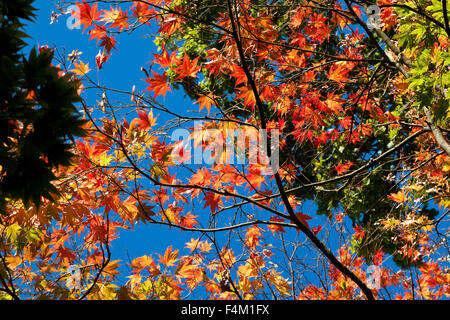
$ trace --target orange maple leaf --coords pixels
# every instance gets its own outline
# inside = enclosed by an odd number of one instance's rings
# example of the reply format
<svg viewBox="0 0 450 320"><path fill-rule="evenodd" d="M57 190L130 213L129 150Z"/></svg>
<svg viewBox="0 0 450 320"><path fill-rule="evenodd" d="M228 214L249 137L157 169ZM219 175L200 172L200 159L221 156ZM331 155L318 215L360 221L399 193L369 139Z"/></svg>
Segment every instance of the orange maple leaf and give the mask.
<svg viewBox="0 0 450 320"><path fill-rule="evenodd" d="M140 127L143 129L148 129L152 127L156 124L156 121L157 117L154 117L151 109L148 113L148 114L143 111L137 111L139 118L133 119L129 126L131 126L135 125Z"/></svg>
<svg viewBox="0 0 450 320"><path fill-rule="evenodd" d="M72 71L78 75L83 76L88 73L92 69L89 69L89 63L84 64L82 61L79 61L79 63L74 62L75 69L69 70Z"/></svg>
<svg viewBox="0 0 450 320"><path fill-rule="evenodd" d="M196 173L192 175L192 176L189 181L190 184L195 185L207 185L211 183L212 177L212 173L206 168L202 168L204 169L198 169Z"/></svg>
<svg viewBox="0 0 450 320"><path fill-rule="evenodd" d="M338 82L342 82L348 80L347 73L348 75L349 69L343 64L339 64L336 66L335 64L330 70L328 76L329 79Z"/></svg>
<svg viewBox="0 0 450 320"><path fill-rule="evenodd" d="M133 6L132 7L133 16L139 20L139 22L144 23L148 23L151 18L153 18L156 13L156 11L154 8L150 8L149 4L145 4L140 2L134 2Z"/></svg>
<svg viewBox="0 0 450 320"><path fill-rule="evenodd" d="M265 181L265 179L263 175L261 175L261 170L257 168L250 168L249 171L249 173L245 175L245 176L249 183L251 187L257 189L258 191L261 187L262 183L266 182Z"/></svg>
<svg viewBox="0 0 450 320"><path fill-rule="evenodd" d="M161 54L154 54L155 60L152 62L159 64L161 68L166 68L171 66L171 65L180 63L180 61L176 56L177 51L173 51L169 56L169 54L164 48Z"/></svg>
<svg viewBox="0 0 450 320"><path fill-rule="evenodd" d="M191 61L188 55L185 53L183 58L182 63L178 64L178 69L177 67L176 72L179 76L175 79L184 79L182 78L190 77L195 78L197 73L200 71L201 67L197 66L198 61L199 57L198 57Z"/></svg>
<svg viewBox="0 0 450 320"><path fill-rule="evenodd" d="M191 264L187 261L188 262L180 263L178 266L176 272L177 276L181 277L182 278L192 278L198 266Z"/></svg>
<svg viewBox="0 0 450 320"><path fill-rule="evenodd" d="M186 248L190 249L192 251L196 250L199 246L199 242L200 238L194 239L195 238L191 238L190 242L187 242L186 244Z"/></svg>
<svg viewBox="0 0 450 320"><path fill-rule="evenodd" d="M171 266L175 266L175 262L179 260L177 258L179 251L180 250L175 250L174 252L172 246L169 246L166 250L164 254L164 256L158 255L160 258L160 260L159 261L164 265L168 267Z"/></svg>
<svg viewBox="0 0 450 320"><path fill-rule="evenodd" d="M208 111L209 114L212 105L215 105L215 100L216 96L211 94L212 95L204 95L197 99L195 103L199 103L199 111L200 111L205 107Z"/></svg>
<svg viewBox="0 0 450 320"><path fill-rule="evenodd" d="M254 225L247 229L246 228L245 240L245 244L250 248L255 248L257 244L258 245L260 241L260 237L262 236L262 229L257 226L258 225Z"/></svg>
<svg viewBox="0 0 450 320"><path fill-rule="evenodd" d="M237 98L245 100L244 101L244 105L247 107L251 107L252 109L255 107L256 103L256 99L252 89L246 86L237 88L239 91L238 95L237 93Z"/></svg>
<svg viewBox="0 0 450 320"><path fill-rule="evenodd" d="M198 223L196 219L198 216L192 215L190 212L185 215L180 217L180 222L181 226L189 228L191 228L195 225L198 225Z"/></svg>
<svg viewBox="0 0 450 320"><path fill-rule="evenodd" d="M89 40L96 39L97 39L97 43L105 36L107 35L106 27L98 25L94 25L94 28L88 31L88 34L90 34L90 36Z"/></svg>
<svg viewBox="0 0 450 320"><path fill-rule="evenodd" d="M126 10L124 13L121 8L112 8L112 6L110 11L105 10L103 16L102 21L104 21L107 23L111 23L111 28L116 27L118 27L120 32L124 29L128 29L129 24L127 20L128 20L128 16Z"/></svg>
<svg viewBox="0 0 450 320"><path fill-rule="evenodd" d="M144 91L154 91L154 97L156 97L162 94L164 98L167 91L170 91L171 93L171 89L169 83L167 82L167 78L165 74L160 75L152 71L154 78L146 79L143 80L150 84Z"/></svg>
<svg viewBox="0 0 450 320"><path fill-rule="evenodd" d="M405 194L403 190L400 191L396 193L393 193L389 195L389 198L398 203L403 203L407 201L408 199L407 194Z"/></svg>

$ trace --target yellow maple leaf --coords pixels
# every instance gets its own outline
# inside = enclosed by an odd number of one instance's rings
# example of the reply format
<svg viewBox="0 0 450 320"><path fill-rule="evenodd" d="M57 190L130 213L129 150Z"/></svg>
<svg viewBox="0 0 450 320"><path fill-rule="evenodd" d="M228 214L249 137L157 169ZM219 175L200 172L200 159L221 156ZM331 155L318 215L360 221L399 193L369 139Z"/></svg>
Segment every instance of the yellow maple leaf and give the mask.
<svg viewBox="0 0 450 320"><path fill-rule="evenodd" d="M398 203L403 203L407 201L407 195L402 191L397 192L399 193L393 193L389 195L389 199L390 198L394 201Z"/></svg>
<svg viewBox="0 0 450 320"><path fill-rule="evenodd" d="M5 258L5 259L7 263L9 268L13 269L18 268L16 267L22 263L22 259L20 257L14 256L9 256Z"/></svg>
<svg viewBox="0 0 450 320"><path fill-rule="evenodd" d="M75 69L71 69L70 71L72 71L76 74L80 76L82 76L88 73L92 69L89 69L89 63L86 63L86 64L81 61L78 62L80 63L74 63Z"/></svg>

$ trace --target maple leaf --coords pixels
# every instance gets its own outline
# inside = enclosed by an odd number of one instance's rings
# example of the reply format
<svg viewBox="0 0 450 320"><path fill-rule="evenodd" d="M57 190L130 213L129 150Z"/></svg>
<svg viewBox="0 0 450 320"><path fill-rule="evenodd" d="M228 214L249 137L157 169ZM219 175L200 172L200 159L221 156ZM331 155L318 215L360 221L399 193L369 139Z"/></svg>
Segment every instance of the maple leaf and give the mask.
<svg viewBox="0 0 450 320"><path fill-rule="evenodd" d="M300 212L299 212L295 214L298 219L309 229L310 228L308 223L307 221L313 218L309 216Z"/></svg>
<svg viewBox="0 0 450 320"><path fill-rule="evenodd" d="M174 51L169 56L169 54L164 48L161 54L154 54L155 60L152 62L159 64L161 68L166 68L171 66L174 64L179 64L180 60L176 57L176 51Z"/></svg>
<svg viewBox="0 0 450 320"><path fill-rule="evenodd" d="M76 49L77 50L72 50L72 51L68 56L68 61L72 62L72 63L77 60L78 60L79 56L84 52L79 51Z"/></svg>
<svg viewBox="0 0 450 320"><path fill-rule="evenodd" d="M105 273L105 275L112 276L116 275L120 273L117 269L120 267L120 260L113 260L115 261L110 261L103 269L103 273Z"/></svg>
<svg viewBox="0 0 450 320"><path fill-rule="evenodd" d="M204 63L205 68L208 70L210 75L213 74L218 75L223 68L223 58L219 50L215 48L208 50L205 52L208 54L207 59L208 61Z"/></svg>
<svg viewBox="0 0 450 320"><path fill-rule="evenodd" d="M212 95L208 95L202 96L195 101L195 103L199 103L199 111L200 111L205 107L208 111L209 114L212 105L215 105L215 98L217 98L217 96L210 94Z"/></svg>
<svg viewBox="0 0 450 320"><path fill-rule="evenodd" d="M104 51L99 51L99 52L96 57L96 63L97 69L101 70L103 65L106 61L107 62L111 55L106 55Z"/></svg>
<svg viewBox="0 0 450 320"><path fill-rule="evenodd" d="M212 245L214 245L206 240L201 242L199 247L200 251L205 252L210 252L212 249Z"/></svg>
<svg viewBox="0 0 450 320"><path fill-rule="evenodd" d="M83 31L88 27L92 25L99 17L101 15L102 11L98 11L97 3L96 3L91 7L87 2L83 0L83 3L77 3L79 13L73 10L71 14L75 17L78 18L74 24L73 27L75 27L84 24Z"/></svg>
<svg viewBox="0 0 450 320"><path fill-rule="evenodd" d="M346 66L345 64L340 64L336 63L330 70L328 76L329 79L338 82L342 82L348 80L347 73L348 75L349 70Z"/></svg>
<svg viewBox="0 0 450 320"><path fill-rule="evenodd" d="M235 83L236 86L242 83L245 84L247 84L248 79L243 68L238 65L233 64L231 67L232 72L230 75L236 80Z"/></svg>
<svg viewBox="0 0 450 320"><path fill-rule="evenodd" d="M76 74L80 76L83 76L88 73L92 69L89 69L89 63L85 63L81 61L79 61L79 63L74 62L75 69L71 69L70 71L72 71Z"/></svg>
<svg viewBox="0 0 450 320"><path fill-rule="evenodd" d="M160 33L166 33L168 37L180 28L182 20L178 15L173 14L169 14L165 16L163 21L161 22L161 26L158 31Z"/></svg>
<svg viewBox="0 0 450 320"><path fill-rule="evenodd" d="M254 108L256 104L256 99L252 89L246 86L245 87L241 87L237 88L239 92L237 95L237 98L245 100L244 101L244 105L253 109L255 109Z"/></svg>
<svg viewBox="0 0 450 320"><path fill-rule="evenodd" d="M390 194L389 197L389 198L398 203L405 203L408 199L407 194L405 194L403 190L398 191L400 192Z"/></svg>
<svg viewBox="0 0 450 320"><path fill-rule="evenodd" d="M191 61L188 55L185 52L182 62L178 64L178 69L177 67L176 72L179 76L175 79L182 79L186 77L190 77L195 78L197 73L200 71L201 67L197 66L198 61L200 57L198 57Z"/></svg>
<svg viewBox="0 0 450 320"><path fill-rule="evenodd" d="M168 91L172 92L169 83L167 82L167 78L165 74L160 75L152 71L154 78L146 79L143 80L150 84L144 91L154 91L154 97L161 95L164 97L167 92Z"/></svg>
<svg viewBox="0 0 450 320"><path fill-rule="evenodd" d="M336 95L332 93L329 93L327 96L326 104L327 106L333 113L338 114L344 111L342 107L343 100L341 99Z"/></svg>
<svg viewBox="0 0 450 320"><path fill-rule="evenodd" d="M147 114L143 111L137 111L138 114L138 118L132 120L130 124L131 127L135 126L139 126L142 129L149 129L156 125L156 121L157 117L155 117L154 118L152 108Z"/></svg>
<svg viewBox="0 0 450 320"><path fill-rule="evenodd" d="M365 234L364 230L360 227L362 226L356 225L358 226L353 227L354 232L355 230L354 238L358 240L363 239Z"/></svg>
<svg viewBox="0 0 450 320"><path fill-rule="evenodd" d="M255 168L255 166L253 166L249 169L249 173L245 175L245 176L249 183L251 187L256 189L259 190L260 190L262 183L266 182L264 177L261 173L261 171L259 168Z"/></svg>
<svg viewBox="0 0 450 320"><path fill-rule="evenodd" d="M172 246L169 246L166 250L164 254L164 256L158 255L160 258L160 262L167 267L174 266L175 266L175 262L179 260L177 258L179 251L180 250L175 250L174 252Z"/></svg>
<svg viewBox="0 0 450 320"><path fill-rule="evenodd" d="M337 171L338 175L341 175L348 171L353 165L353 162L349 161L344 163L343 164L341 160L335 167L336 171Z"/></svg>
<svg viewBox="0 0 450 320"><path fill-rule="evenodd" d="M270 224L269 223L268 228L273 234L278 233L276 234L285 233L284 227L279 225L274 224ZM277 222L284 222L285 220L277 216L274 216L270 218L270 221Z"/></svg>
<svg viewBox="0 0 450 320"><path fill-rule="evenodd" d="M190 251L193 251L197 249L199 245L199 242L200 238L194 239L195 238L191 238L190 242L187 242L186 244L186 248L190 249Z"/></svg>
<svg viewBox="0 0 450 320"><path fill-rule="evenodd" d="M183 141L178 141L173 144L173 146L171 154L171 162L172 160L175 164L188 163L189 163L192 157L190 151L189 146L184 145ZM177 197L177 194L175 194L175 197ZM181 198L184 199L184 197Z"/></svg>
<svg viewBox="0 0 450 320"><path fill-rule="evenodd" d="M307 13L303 10L301 9L291 18L290 23L290 24L293 28L297 28L301 25L306 14Z"/></svg>
<svg viewBox="0 0 450 320"><path fill-rule="evenodd" d="M260 242L260 238L262 235L262 229L256 225L254 225L247 229L246 228L245 240L245 244L251 249L256 247Z"/></svg>
<svg viewBox="0 0 450 320"><path fill-rule="evenodd" d="M119 15L119 10L116 8L114 8L111 6L109 11L104 9L103 16L100 20L110 24L114 23L117 18Z"/></svg>
<svg viewBox="0 0 450 320"><path fill-rule="evenodd" d="M9 268L14 269L16 269L23 261L24 260L20 257L16 256L9 256L5 258L5 259L7 263Z"/></svg>
<svg viewBox="0 0 450 320"><path fill-rule="evenodd" d="M314 127L316 129L320 126L324 126L325 124L324 120L323 119L324 117L318 112L312 108L308 107L305 106L302 110L301 112L301 116L308 120Z"/></svg>
<svg viewBox="0 0 450 320"><path fill-rule="evenodd" d="M106 37L107 33L106 27L95 24L93 29L89 30L88 34L90 34L90 36L89 40L96 39L97 39L97 44L105 35Z"/></svg>
<svg viewBox="0 0 450 320"><path fill-rule="evenodd" d="M316 235L321 231L323 227L320 225L316 227L313 227L312 230L315 235Z"/></svg>
<svg viewBox="0 0 450 320"><path fill-rule="evenodd" d="M196 173L192 175L190 179L189 178L189 183L193 185L203 185L205 186L211 183L212 177L213 177L211 172L206 168L201 168L203 169L198 169Z"/></svg>
<svg viewBox="0 0 450 320"><path fill-rule="evenodd" d="M106 52L109 53L114 48L115 50L115 45L117 41L116 42L115 38L107 35L105 35L100 39L101 41L100 46L103 47L105 47Z"/></svg>
<svg viewBox="0 0 450 320"><path fill-rule="evenodd" d="M183 227L191 228L195 225L198 225L198 223L196 219L198 216L192 215L190 212L185 215L180 217L180 222Z"/></svg>
<svg viewBox="0 0 450 320"><path fill-rule="evenodd" d="M146 255L139 257L134 259L131 263L131 267L134 269L139 271L155 264L153 260L150 256Z"/></svg>
<svg viewBox="0 0 450 320"><path fill-rule="evenodd" d="M220 205L224 206L223 205L220 195L216 193L207 191L205 194L205 196L203 200L205 201L205 204L203 208L210 207L212 213L214 213Z"/></svg>
<svg viewBox="0 0 450 320"><path fill-rule="evenodd" d="M111 28L117 27L119 28L119 32L123 30L124 29L128 29L129 24L127 20L128 20L127 11L123 12L121 8L112 8L112 6L110 11L104 10L103 12L103 16L101 20L106 22L107 23L111 23Z"/></svg>
<svg viewBox="0 0 450 320"><path fill-rule="evenodd" d="M379 265L383 262L383 258L384 254L381 250L377 250L373 256L373 264L375 265Z"/></svg>
<svg viewBox="0 0 450 320"><path fill-rule="evenodd" d="M149 21L157 12L154 8L150 8L150 5L139 2L134 2L132 10L133 12L133 16L139 20L139 22L144 23L149 23Z"/></svg>
<svg viewBox="0 0 450 320"><path fill-rule="evenodd" d="M136 273L134 274L139 274L139 272L145 269L146 270L150 273L150 276L156 276L160 274L161 273L158 267L151 256L146 255L133 259L130 266L134 270L132 271Z"/></svg>
<svg viewBox="0 0 450 320"><path fill-rule="evenodd" d="M194 275L197 268L197 266L189 263L190 262L184 262L186 263L181 263L177 266L176 275L182 278L192 278L193 274Z"/></svg>
<svg viewBox="0 0 450 320"><path fill-rule="evenodd" d="M128 16L126 10L124 13L120 7L119 9L116 16L114 21L111 26L112 27L117 27L119 28L119 32L123 30L123 29L127 30L129 26L128 20Z"/></svg>

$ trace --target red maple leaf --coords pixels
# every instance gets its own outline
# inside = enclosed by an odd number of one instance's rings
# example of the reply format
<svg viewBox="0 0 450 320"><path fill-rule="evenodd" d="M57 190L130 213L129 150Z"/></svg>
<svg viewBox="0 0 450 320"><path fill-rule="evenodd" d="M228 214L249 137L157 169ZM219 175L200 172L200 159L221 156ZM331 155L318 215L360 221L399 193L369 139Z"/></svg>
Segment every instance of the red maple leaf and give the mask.
<svg viewBox="0 0 450 320"><path fill-rule="evenodd" d="M219 205L223 205L222 201L219 195L213 192L206 192L204 199L205 201L206 199L205 204L203 208L205 208L209 206L211 208L211 212L215 212L219 206Z"/></svg>
<svg viewBox="0 0 450 320"><path fill-rule="evenodd" d="M78 10L79 8L79 14L76 10L71 12L72 16L78 18L73 27L84 24L83 31L88 27L92 25L94 21L96 21L99 17L101 15L102 11L98 11L97 3L96 3L91 7L87 2L83 0L83 4L77 2Z"/></svg>
<svg viewBox="0 0 450 320"><path fill-rule="evenodd" d="M162 67L160 68L166 68L176 63L178 64L180 61L176 56L177 51L173 51L169 56L169 54L164 48L161 54L154 54L155 59L153 62L158 64Z"/></svg>
<svg viewBox="0 0 450 320"><path fill-rule="evenodd" d="M362 226L356 225L358 226L353 227L354 232L355 230L354 238L358 240L363 238L365 234L364 230L360 227Z"/></svg>
<svg viewBox="0 0 450 320"><path fill-rule="evenodd" d="M97 39L97 43L105 36L107 35L107 31L105 26L96 24L93 29L92 29L87 33L91 35L90 36L89 40L96 39Z"/></svg>
<svg viewBox="0 0 450 320"><path fill-rule="evenodd" d="M171 91L171 89L169 83L167 82L167 78L165 74L160 75L152 71L154 78L146 79L143 80L150 84L144 91L154 91L154 98L162 94L164 98L167 91Z"/></svg>
<svg viewBox="0 0 450 320"><path fill-rule="evenodd" d="M116 42L115 38L107 35L104 35L101 39L100 47L105 47L106 52L109 53L114 48L115 50L115 45L117 41Z"/></svg>
<svg viewBox="0 0 450 320"><path fill-rule="evenodd" d="M175 79L182 79L186 77L191 77L195 78L197 73L199 72L201 68L197 65L199 57L198 57L191 61L188 55L185 52L182 63L178 65L176 72L179 76Z"/></svg>
<svg viewBox="0 0 450 320"><path fill-rule="evenodd" d="M341 82L349 80L348 79L347 75L350 70L348 69L346 65L342 64L338 64L340 65L334 65L330 70L328 75L328 79L338 82Z"/></svg>
<svg viewBox="0 0 450 320"><path fill-rule="evenodd" d="M337 170L338 175L341 175L348 171L353 165L353 162L350 161L345 163L339 162L339 164L335 166L336 172Z"/></svg>
<svg viewBox="0 0 450 320"><path fill-rule="evenodd" d="M100 70L105 62L109 59L110 55L106 55L104 51L99 51L99 52L96 57L96 65L99 70Z"/></svg>
<svg viewBox="0 0 450 320"><path fill-rule="evenodd" d="M309 216L300 212L299 212L295 214L298 219L309 229L310 228L308 223L307 220L311 220L313 218Z"/></svg>
<svg viewBox="0 0 450 320"><path fill-rule="evenodd" d="M196 100L196 103L199 103L199 110L200 112L203 108L207 108L209 114L212 105L215 105L215 100L213 100L217 97L213 95L205 95L203 96L202 96Z"/></svg>

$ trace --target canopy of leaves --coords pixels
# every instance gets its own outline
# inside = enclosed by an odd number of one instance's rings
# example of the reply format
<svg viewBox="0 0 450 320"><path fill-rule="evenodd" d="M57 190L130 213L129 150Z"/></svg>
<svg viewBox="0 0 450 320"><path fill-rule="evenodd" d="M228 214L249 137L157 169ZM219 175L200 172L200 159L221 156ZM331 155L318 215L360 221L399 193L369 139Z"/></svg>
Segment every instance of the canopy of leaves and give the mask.
<svg viewBox="0 0 450 320"><path fill-rule="evenodd" d="M108 1L77 2L79 24L102 50L95 58L97 70L108 68L109 56L121 53L117 38L140 27L158 31L153 39L160 49L142 70L145 75L142 92L134 82L129 91L106 88L90 78L89 62L77 51L70 54L64 65L72 84L81 80L102 98L92 104L82 100L90 135L78 140L73 150L76 162L50 172L59 179L56 187L61 196L54 204L44 198L40 207L9 201L0 239L3 243L0 276L3 298L138 299L178 299L201 295L211 299L437 299L450 297L450 275L448 271L449 179L450 163L448 95L449 75L449 27L447 1L344 1L152 0L119 3L111 7ZM164 225L171 231L195 232L184 248L174 248L169 242L166 251L130 258L125 284L118 286L122 262L115 259L110 243L120 236L120 229L133 229L140 224ZM199 110L194 116L165 102L165 97L180 88ZM76 288L61 283L70 266L77 265L82 279ZM43 84L32 87L40 111L53 104L39 100ZM38 54L33 52L28 60L51 62L49 49ZM279 141L278 150L253 139L261 128L264 140ZM279 150L279 162L273 171L265 160ZM186 129L183 142L168 139L176 129ZM369 17L368 6L375 4L380 8L378 17ZM256 149L262 155L258 161L250 161ZM119 92L125 99L120 103L113 102ZM378 278L374 279L369 267L376 267ZM200 154L201 166L191 164ZM58 92L76 98L60 87Z"/></svg>

